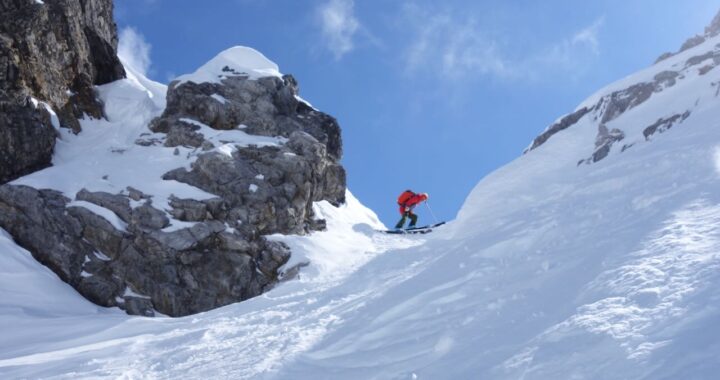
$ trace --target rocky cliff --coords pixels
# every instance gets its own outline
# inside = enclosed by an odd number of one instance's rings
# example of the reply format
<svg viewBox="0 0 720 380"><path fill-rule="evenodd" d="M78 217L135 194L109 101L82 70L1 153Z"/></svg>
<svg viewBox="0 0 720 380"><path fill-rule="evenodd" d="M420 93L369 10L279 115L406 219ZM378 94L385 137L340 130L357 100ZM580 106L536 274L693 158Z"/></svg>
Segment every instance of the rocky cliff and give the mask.
<svg viewBox="0 0 720 380"><path fill-rule="evenodd" d="M674 126L682 124L692 113L692 109L677 110L642 126L642 139L629 141L627 131L613 127L613 121L643 105L649 100L678 87L684 87L693 84L697 78L705 76L720 65L720 44L713 43L713 39L720 33L720 13L718 13L702 35L697 35L687 40L677 53L665 53L658 59L653 67L644 71L642 75L620 82L600 91L578 107L574 112L564 116L534 139L524 153L538 148L558 133L570 127L587 127L598 128L594 146L588 149L588 157L579 157L578 165L595 163L607 157L614 148L621 152L633 147L637 143L651 140L652 136L666 131Z"/></svg>
<svg viewBox="0 0 720 380"><path fill-rule="evenodd" d="M218 74L223 78L220 83L200 82L185 80L171 83L168 93L166 110L161 117L153 121L151 130L166 134L165 147L184 146L210 150L218 144L204 137L200 130L238 130L251 135L277 137L282 143L277 146L250 145L227 152L215 152L202 155L189 171L182 168L167 173L164 178L186 183L222 197L228 205L227 222L250 233L301 233L317 228L312 218L312 201L327 200L336 205L345 202L345 172L338 162L342 154L341 130L334 118L316 110L298 97L298 84L291 75L265 76L253 79L245 72L229 73L223 64ZM208 65L240 55L255 55L248 48L238 47L225 51Z"/></svg>
<svg viewBox="0 0 720 380"><path fill-rule="evenodd" d="M96 118L103 117L102 106L97 99L93 85L103 84L125 77L125 71L116 55L117 35L113 15L113 3L109 0L60 0L54 1L0 0L0 183L49 165L54 147L56 132L53 126L53 113L57 114L56 127L65 127L77 132L81 129L78 120L85 115Z"/></svg>
<svg viewBox="0 0 720 380"><path fill-rule="evenodd" d="M98 117L81 119L74 130L58 129L64 143L54 151L59 158L54 166L25 176L0 187L0 224L16 241L87 298L102 306L119 306L131 314L151 316L158 312L173 316L187 315L257 296L298 268L282 268L292 254L286 245L266 238L270 234L303 234L324 228L325 222L314 217L313 203L324 200L338 206L345 201L345 171L339 163L342 153L341 131L335 119L313 108L298 96L298 84L292 76L281 74L277 66L252 48L236 47L224 51L193 74L180 77L166 88L127 69L128 78L95 87L91 86L110 79L108 65L96 65L90 86L93 101L84 112ZM31 95L48 103L22 110L59 110L60 123L70 123L70 113L62 114L63 101L78 105L72 96L52 92L50 87L39 86ZM110 4L80 2L82 9L111 10ZM71 2L57 3L52 9L64 14L73 10ZM112 20L96 21L113 29L108 36L115 37ZM114 58L114 38L106 47ZM62 80L52 76L43 84ZM13 109L9 117L17 117L19 111ZM52 114L39 113L40 117L51 118ZM123 73L113 68L114 76ZM78 49L68 45L61 49ZM75 56L78 51L64 53ZM58 69L49 64L47 70Z"/></svg>

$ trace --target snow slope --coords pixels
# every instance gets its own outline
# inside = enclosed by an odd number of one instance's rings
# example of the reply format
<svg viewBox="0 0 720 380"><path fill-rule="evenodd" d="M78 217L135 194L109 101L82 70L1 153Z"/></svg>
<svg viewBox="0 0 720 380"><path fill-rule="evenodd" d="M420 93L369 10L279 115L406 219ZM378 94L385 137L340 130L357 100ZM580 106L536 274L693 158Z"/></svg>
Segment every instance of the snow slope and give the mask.
<svg viewBox="0 0 720 380"><path fill-rule="evenodd" d="M273 237L288 242L297 254L292 260L311 262L298 277L255 299L182 319L131 317L90 305L3 236L0 290L0 378L96 378L429 379L620 379L713 379L720 368L720 202L720 100L718 96L719 68L702 75L690 69L682 80L612 121L610 127L622 129L633 146L621 153L616 146L608 157L590 165L577 165L594 147L598 122L589 117L550 138L546 143L488 176L470 194L456 220L428 235L396 236L377 233L378 219L348 193L348 204L337 209L323 202L315 210L328 219L328 231L305 237ZM720 43L717 38L607 88L608 92L637 82ZM687 120L645 141L641 130L658 118L690 110ZM20 279L4 281L9 273ZM109 107L119 100L106 98Z"/></svg>

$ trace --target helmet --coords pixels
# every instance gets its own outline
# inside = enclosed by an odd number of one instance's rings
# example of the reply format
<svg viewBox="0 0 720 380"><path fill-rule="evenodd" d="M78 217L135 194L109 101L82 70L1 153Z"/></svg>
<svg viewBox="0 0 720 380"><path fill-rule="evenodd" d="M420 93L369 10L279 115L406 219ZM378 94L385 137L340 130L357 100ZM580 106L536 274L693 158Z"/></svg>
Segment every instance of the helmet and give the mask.
<svg viewBox="0 0 720 380"><path fill-rule="evenodd" d="M429 198L429 194L427 193L422 193L421 196L426 200L430 199Z"/></svg>

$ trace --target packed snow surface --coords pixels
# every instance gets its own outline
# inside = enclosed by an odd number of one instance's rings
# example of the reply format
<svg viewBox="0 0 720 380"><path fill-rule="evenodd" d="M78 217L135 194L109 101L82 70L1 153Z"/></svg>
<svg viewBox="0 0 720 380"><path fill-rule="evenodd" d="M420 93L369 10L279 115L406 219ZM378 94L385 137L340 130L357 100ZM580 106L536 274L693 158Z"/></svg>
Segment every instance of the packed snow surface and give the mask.
<svg viewBox="0 0 720 380"><path fill-rule="evenodd" d="M248 77L250 79L256 79L269 76L282 77L278 65L267 58L261 53L252 48L241 46L235 46L222 52L201 67L193 73L180 76L176 80L178 85L188 81L196 83L219 83L227 77L240 76ZM215 97L218 101L223 102L222 97L219 98Z"/></svg>
<svg viewBox="0 0 720 380"><path fill-rule="evenodd" d="M290 245L294 253L288 267L307 262L299 276L252 300L183 318L132 317L88 303L2 233L0 243L0 377L64 379L91 378L366 379L714 379L720 370L720 183L720 69L701 74L688 70L683 80L612 121L611 126L624 130L632 147L622 152L617 146L602 162L578 166L576 162L592 153L598 124L590 116L552 137L545 144L484 178L469 196L455 220L427 235L385 235L376 216L349 193L347 205L337 208L323 202L315 204L316 214L328 220L328 230L307 236L271 236ZM187 150L178 158L160 148L127 145L112 121L95 125L106 133L87 128L76 137L63 136L56 165L71 165L74 143L88 149L105 135L127 155L144 148L157 165L187 165ZM77 177L95 189L110 185L101 180L102 166L115 161L92 162L113 155L105 144L86 157L87 165L67 168L93 171L88 177ZM641 129L659 118L689 110L692 114L683 122L646 140ZM127 101L122 92L108 91L104 100L111 109ZM132 181L113 168L107 170L116 189ZM20 182L53 184L42 172L23 178ZM152 187L159 194L191 190L173 182L168 189ZM133 94L144 93L140 84L122 81L111 88L130 86ZM71 194L79 186L60 181L58 186ZM133 96L134 107L152 105ZM643 71L635 80L643 81L649 74ZM662 64L648 70L665 70Z"/></svg>

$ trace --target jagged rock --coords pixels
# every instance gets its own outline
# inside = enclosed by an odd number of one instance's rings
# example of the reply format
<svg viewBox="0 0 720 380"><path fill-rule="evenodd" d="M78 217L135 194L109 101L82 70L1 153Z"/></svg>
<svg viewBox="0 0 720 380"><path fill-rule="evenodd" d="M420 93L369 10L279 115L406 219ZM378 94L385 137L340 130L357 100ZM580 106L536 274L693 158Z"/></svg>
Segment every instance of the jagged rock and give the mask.
<svg viewBox="0 0 720 380"><path fill-rule="evenodd" d="M703 36L697 35L690 38L683 43L680 49L680 52L690 49L703 43L707 39Z"/></svg>
<svg viewBox="0 0 720 380"><path fill-rule="evenodd" d="M544 132L534 139L531 145L524 152L524 154L538 147L546 142L553 135L575 124L583 117L593 110L593 108L584 107L564 117L558 122L547 128Z"/></svg>
<svg viewBox="0 0 720 380"><path fill-rule="evenodd" d="M155 231L150 236L161 244L177 251L182 251L189 250L196 247L199 243L199 240L191 233L189 229L176 230L178 231L169 232Z"/></svg>
<svg viewBox="0 0 720 380"><path fill-rule="evenodd" d="M136 201L140 201L144 199L151 199L150 195L145 194L141 191L130 186L129 185L126 189L128 192L128 197L133 200Z"/></svg>
<svg viewBox="0 0 720 380"><path fill-rule="evenodd" d="M85 272L86 274L79 279L78 289L86 298L95 303L106 307L115 306L117 302L114 297L119 293L122 284L111 278L98 276Z"/></svg>
<svg viewBox="0 0 720 380"><path fill-rule="evenodd" d="M656 75L652 82L641 82L622 90L616 91L604 96L593 107L584 107L571 114L564 117L558 122L549 127L533 141L529 148L524 151L525 154L543 144L555 134L572 126L589 113L593 113L595 120L598 120L601 127L623 114L647 101L653 94L675 85L677 80L681 77L680 73L672 71L665 71ZM603 158L610 148L601 147L599 151L597 147L594 155ZM593 158L592 162L597 162Z"/></svg>
<svg viewBox="0 0 720 380"><path fill-rule="evenodd" d="M94 250L89 243L82 240L83 226L78 220L67 215L65 205L71 201L55 190L37 190L27 186L21 186L1 185L0 190L0 226L13 236L16 242L30 251L35 259L52 269L62 280L73 285L78 284L83 262L86 255L90 255Z"/></svg>
<svg viewBox="0 0 720 380"><path fill-rule="evenodd" d="M327 199L337 204L343 199L345 179L343 169L337 164L325 161L327 157L324 146L306 134L302 135L298 134L293 137L286 147L245 148L237 151L231 157L215 152L201 155L192 165L192 170L178 169L167 173L164 178L190 184L211 193L221 195L230 208L237 210L231 216L246 225L253 226L260 234L281 233L304 233L309 221L313 219L312 202ZM289 147L295 147L301 150L295 152ZM263 180L257 180L258 175L263 175Z"/></svg>
<svg viewBox="0 0 720 380"><path fill-rule="evenodd" d="M0 183L49 165L54 143L55 134L51 121L43 107L28 107L29 96L47 103L58 115L60 125L78 131L80 127L77 119L84 114L98 118L103 116L102 104L96 99L94 85L103 84L124 77L124 70L116 55L117 37L115 24L112 17L113 5L111 0L75 0L49 1L43 4L32 1L0 0L0 115L0 164Z"/></svg>
<svg viewBox="0 0 720 380"><path fill-rule="evenodd" d="M179 119L167 133L167 138L164 145L168 147L178 147L176 146L192 147L196 148L201 146L205 140L203 135L195 131L199 130L198 126L187 123Z"/></svg>
<svg viewBox="0 0 720 380"><path fill-rule="evenodd" d="M236 234L224 231L220 233L219 232L218 237L222 247L227 250L234 251L239 251L246 252L251 250L252 248L251 244L246 240L240 236Z"/></svg>
<svg viewBox="0 0 720 380"><path fill-rule="evenodd" d="M674 86L676 83L676 81L680 74L674 71L663 71L654 76L654 80L657 86L661 86L665 88Z"/></svg>
<svg viewBox="0 0 720 380"><path fill-rule="evenodd" d="M710 51L703 54L689 58L686 62L686 67L699 65L699 64L711 59L713 59L713 62L716 66L720 60L720 51Z"/></svg>
<svg viewBox="0 0 720 380"><path fill-rule="evenodd" d="M690 116L690 111L687 111L682 114L676 114L670 117L666 118L661 118L653 124L649 126L643 130L643 134L646 140L649 140L651 136L657 133L662 133L670 129L674 124L683 122L685 120Z"/></svg>
<svg viewBox="0 0 720 380"><path fill-rule="evenodd" d="M123 233L114 228L112 224L102 217L83 207L76 206L67 208L68 214L76 219L83 226L82 237L97 251L101 252L106 255L111 259L118 257L123 249L123 242L125 237Z"/></svg>
<svg viewBox="0 0 720 380"><path fill-rule="evenodd" d="M710 71L716 67L715 65L706 65L698 69L698 72L700 76L705 75L710 72Z"/></svg>
<svg viewBox="0 0 720 380"><path fill-rule="evenodd" d="M596 149L592 156L592 162L597 162L603 159L608 155L613 144L624 139L625 135L621 130L614 128L612 130L608 130L606 126L601 124L599 127L598 136L597 134L595 145L596 145Z"/></svg>
<svg viewBox="0 0 720 380"><path fill-rule="evenodd" d="M654 63L656 64L669 58L674 56L675 54L676 53L669 52L665 52L658 57Z"/></svg>
<svg viewBox="0 0 720 380"><path fill-rule="evenodd" d="M167 107L162 117L153 121L151 127L152 131L173 134L181 133L172 130L187 124L180 119L189 118L219 130L228 130L237 129L241 124L245 127L244 131L252 135L289 137L294 131L303 131L311 135L326 146L329 155L338 160L342 155L342 145L340 129L335 119L310 107L296 98L298 89L297 81L291 75L286 75L282 78L266 77L255 80L250 80L244 77L227 77L221 84L215 83L174 82L170 84L167 99ZM218 101L218 96L222 96L223 102Z"/></svg>
<svg viewBox="0 0 720 380"><path fill-rule="evenodd" d="M143 223L143 229L128 227L128 231L119 231L103 217L83 207L68 206L71 200L52 190L38 190L25 186L3 185L0 189L0 226L8 231L19 244L29 249L37 260L48 266L89 300L104 306L117 306L125 309L128 313L149 316L156 310L167 315L180 316L210 309L256 296L268 289L277 281L278 269L287 261L288 251L284 246L268 242L262 237L227 233L225 224L219 221L200 222L191 227L171 232L164 232L154 228L162 224ZM121 204L115 199L122 195L86 192L92 200L114 200L110 205ZM215 201L207 201L213 209L222 209ZM133 210L133 220L137 218L136 211L150 204L145 204ZM128 294L127 288L134 290Z"/></svg>
<svg viewBox="0 0 720 380"><path fill-rule="evenodd" d="M203 202L191 199L181 199L174 197L170 199L170 204L173 208L170 212L174 218L184 221L202 221L207 219L208 213L208 206Z"/></svg>
<svg viewBox="0 0 720 380"><path fill-rule="evenodd" d="M283 243L277 242L268 242L265 248L261 253L258 259L258 265L260 270L270 276L274 274L277 268L285 264L291 256L289 247Z"/></svg>
<svg viewBox="0 0 720 380"><path fill-rule="evenodd" d="M155 313L153 309L153 304L149 297L147 298L143 297L131 296L127 295L123 297L124 305L125 310L130 314L151 317L155 316Z"/></svg>
<svg viewBox="0 0 720 380"><path fill-rule="evenodd" d="M264 136L278 136L288 139L284 145L266 146L239 146L231 155L215 151L200 154L189 171L181 168L166 173L164 179L187 183L222 197L230 211L224 216L229 224L239 221L246 233L304 233L313 225L312 202L323 200L336 204L344 203L345 171L337 162L342 152L339 128L334 119L313 109L297 99L297 81L287 74L283 79L272 77L250 80L244 77L226 78L221 84L213 83L173 82L168 93L168 107L162 116L151 123L154 131L167 133L166 145L202 146L207 143L197 131L199 127L194 123L202 123L219 130L230 130L242 125L245 133ZM184 211L172 211L180 218L189 218ZM202 212L198 211L196 216L187 220L200 220Z"/></svg>
<svg viewBox="0 0 720 380"><path fill-rule="evenodd" d="M711 24L705 28L705 35L709 37L713 37L719 34L720 32L720 13L719 11L711 22Z"/></svg>
<svg viewBox="0 0 720 380"><path fill-rule="evenodd" d="M657 87L655 83L639 83L629 87L625 90L617 91L603 98L597 108L602 113L601 124L604 124L613 120L627 111L643 103L650 98Z"/></svg>
<svg viewBox="0 0 720 380"><path fill-rule="evenodd" d="M215 222L198 223L191 227L169 232L157 231L153 231L150 235L153 239L170 248L177 251L184 251L196 248L202 244L207 243L207 239L211 238L213 235L225 230L224 224L214 221Z"/></svg>
<svg viewBox="0 0 720 380"><path fill-rule="evenodd" d="M164 142L162 140L157 138L151 137L150 138L144 137L145 138L140 138L136 139L134 143L137 145L142 146L155 146L160 145Z"/></svg>
<svg viewBox="0 0 720 380"><path fill-rule="evenodd" d="M309 222L309 229L312 230L319 231L323 231L327 229L327 221L324 219L314 219L310 221Z"/></svg>
<svg viewBox="0 0 720 380"><path fill-rule="evenodd" d="M108 209L112 211L126 223L130 223L132 219L132 211L128 197L118 194L112 194L105 192L91 192L83 189L76 194L76 200L89 202Z"/></svg>
<svg viewBox="0 0 720 380"><path fill-rule="evenodd" d="M4 183L22 175L50 166L52 153L55 145L56 132L52 125L49 113L42 107L35 107L29 102L21 104L14 104L3 99L0 91L0 183Z"/></svg>
<svg viewBox="0 0 720 380"><path fill-rule="evenodd" d="M153 207L148 202L142 205L137 207L132 210L132 224L147 229L161 229L166 227L171 223L165 214L165 213Z"/></svg>

